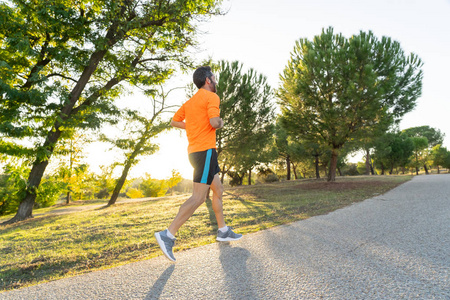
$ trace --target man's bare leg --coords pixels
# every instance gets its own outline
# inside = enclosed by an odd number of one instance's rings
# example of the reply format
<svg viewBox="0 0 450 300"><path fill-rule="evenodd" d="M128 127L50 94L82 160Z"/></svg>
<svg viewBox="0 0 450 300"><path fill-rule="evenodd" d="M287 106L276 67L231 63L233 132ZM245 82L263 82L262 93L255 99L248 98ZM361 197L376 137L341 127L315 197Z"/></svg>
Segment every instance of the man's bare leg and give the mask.
<svg viewBox="0 0 450 300"><path fill-rule="evenodd" d="M226 225L224 220L223 211L223 206L222 197L224 188L221 182L218 174L216 174L212 182L210 187L213 192L212 207L216 217L217 223L219 228L225 227Z"/></svg>
<svg viewBox="0 0 450 300"><path fill-rule="evenodd" d="M173 235L175 235L179 229L192 215L195 211L206 199L207 193L210 185L199 183L194 182L193 187L193 193L191 197L187 200L180 206L179 211L177 215L168 228L169 232Z"/></svg>

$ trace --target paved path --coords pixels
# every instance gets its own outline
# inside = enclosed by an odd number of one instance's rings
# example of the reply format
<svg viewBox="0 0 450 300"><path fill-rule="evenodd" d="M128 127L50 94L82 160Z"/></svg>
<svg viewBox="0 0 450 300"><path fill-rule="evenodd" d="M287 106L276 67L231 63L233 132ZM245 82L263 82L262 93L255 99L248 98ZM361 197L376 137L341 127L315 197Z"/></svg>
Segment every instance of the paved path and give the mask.
<svg viewBox="0 0 450 300"><path fill-rule="evenodd" d="M229 244L214 244L176 253L177 263L173 264L161 257L101 271L0 294L0 299L450 299L450 175L416 176L413 180L387 193L329 214L247 235L240 241Z"/></svg>

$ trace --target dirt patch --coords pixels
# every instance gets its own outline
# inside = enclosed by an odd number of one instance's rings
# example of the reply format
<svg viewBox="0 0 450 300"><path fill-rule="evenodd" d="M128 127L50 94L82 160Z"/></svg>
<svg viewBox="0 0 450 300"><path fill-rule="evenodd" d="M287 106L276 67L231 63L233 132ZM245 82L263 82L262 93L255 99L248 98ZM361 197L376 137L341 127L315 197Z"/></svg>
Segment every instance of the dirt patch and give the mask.
<svg viewBox="0 0 450 300"><path fill-rule="evenodd" d="M382 181L353 181L351 182L309 182L300 184L293 187L294 189L307 190L318 190L339 191L349 190L368 187L372 187L386 185L386 182Z"/></svg>

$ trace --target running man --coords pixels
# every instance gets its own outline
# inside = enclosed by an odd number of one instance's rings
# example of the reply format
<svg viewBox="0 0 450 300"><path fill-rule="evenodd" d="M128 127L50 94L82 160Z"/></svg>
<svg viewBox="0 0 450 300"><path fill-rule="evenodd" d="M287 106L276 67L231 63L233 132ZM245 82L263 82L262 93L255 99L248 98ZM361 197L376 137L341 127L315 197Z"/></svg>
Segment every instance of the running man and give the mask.
<svg viewBox="0 0 450 300"><path fill-rule="evenodd" d="M218 174L220 170L217 159L216 144L216 130L223 127L223 121L220 117L220 112L219 108L220 100L216 92L216 83L215 78L209 66L205 66L197 68L193 75L194 84L199 88L196 94L185 103L175 114L170 124L178 128L185 129L189 144L188 149L190 163L194 167L193 184L193 195L180 206L178 214L166 230L154 233L158 243L167 258L172 261L176 261L172 249L176 240L175 236L180 227L190 218L195 211L206 199L209 188L213 191L212 205L218 225L217 241L231 241L238 240L243 236L233 232L231 227L226 226L224 219L222 201L223 187Z"/></svg>

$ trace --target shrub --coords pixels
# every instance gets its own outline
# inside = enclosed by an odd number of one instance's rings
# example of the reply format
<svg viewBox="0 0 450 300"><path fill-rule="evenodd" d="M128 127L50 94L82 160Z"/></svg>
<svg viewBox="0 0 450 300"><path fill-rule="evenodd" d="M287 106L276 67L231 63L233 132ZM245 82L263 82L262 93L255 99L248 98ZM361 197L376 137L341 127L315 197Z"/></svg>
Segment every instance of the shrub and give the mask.
<svg viewBox="0 0 450 300"><path fill-rule="evenodd" d="M66 184L60 181L58 181L52 178L45 178L39 186L36 197L35 208L48 207L54 205L57 201L59 197L63 192L66 187Z"/></svg>
<svg viewBox="0 0 450 300"><path fill-rule="evenodd" d="M106 199L110 194L108 188L104 188L99 191L100 192L95 193L95 197L99 199Z"/></svg>
<svg viewBox="0 0 450 300"><path fill-rule="evenodd" d="M16 212L20 203L20 201L23 197L26 189L27 175L28 177L29 170L26 166L9 164L4 167L4 174L0 178L0 215L4 215Z"/></svg>
<svg viewBox="0 0 450 300"><path fill-rule="evenodd" d="M269 174L263 178L264 182L268 183L277 182L279 181L279 177L276 174L272 173L273 174Z"/></svg>
<svg viewBox="0 0 450 300"><path fill-rule="evenodd" d="M135 199L136 198L143 198L144 196L143 192L141 190L134 188L129 188L127 192L126 191L126 196L129 198Z"/></svg>

